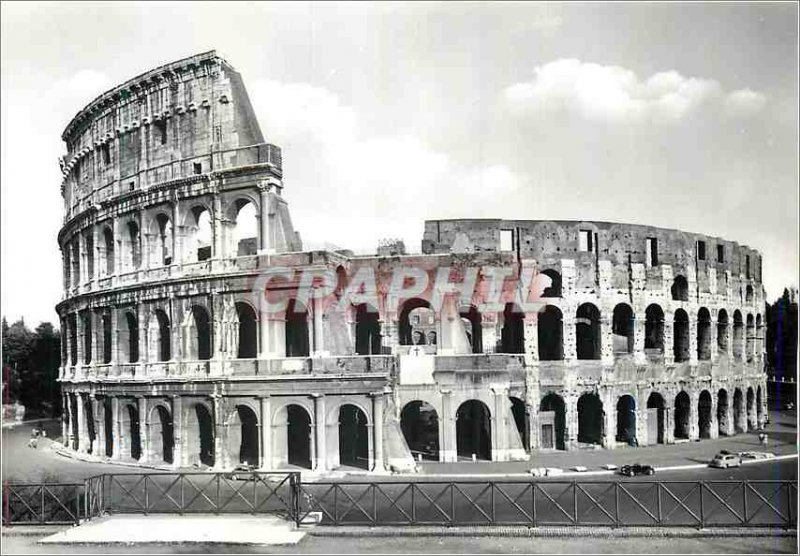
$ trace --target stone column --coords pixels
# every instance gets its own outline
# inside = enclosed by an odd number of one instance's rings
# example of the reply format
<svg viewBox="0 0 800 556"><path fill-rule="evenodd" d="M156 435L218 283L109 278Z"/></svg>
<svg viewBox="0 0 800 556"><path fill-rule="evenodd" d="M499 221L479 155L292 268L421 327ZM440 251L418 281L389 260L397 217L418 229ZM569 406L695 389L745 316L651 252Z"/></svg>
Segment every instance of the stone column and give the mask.
<svg viewBox="0 0 800 556"><path fill-rule="evenodd" d="M442 434L440 452L440 460L446 462L457 462L457 455L456 420L452 406L452 391L448 390L441 390L442 402L442 415L439 416L441 424L441 430Z"/></svg>
<svg viewBox="0 0 800 556"><path fill-rule="evenodd" d="M180 213L179 206L180 202L176 200L171 204L172 214L172 264L178 264L183 259L182 246L183 226L179 225L180 219Z"/></svg>
<svg viewBox="0 0 800 556"><path fill-rule="evenodd" d="M600 325L601 354L602 365L613 365L614 361L613 336L613 319L606 314L601 316Z"/></svg>
<svg viewBox="0 0 800 556"><path fill-rule="evenodd" d="M690 394L689 429L689 440L695 440L699 438L699 393L694 394ZM696 359L696 347L695 349L695 361Z"/></svg>
<svg viewBox="0 0 800 556"><path fill-rule="evenodd" d="M106 445L105 423L103 405L101 401L93 397L89 401L92 405L92 412L95 423L95 429L96 441L92 451L95 456L102 457L106 456Z"/></svg>
<svg viewBox="0 0 800 556"><path fill-rule="evenodd" d="M259 187L260 200L259 207L259 213L258 217L259 221L259 254L269 254L274 252L274 248L270 232L269 199L269 184L260 182Z"/></svg>
<svg viewBox="0 0 800 556"><path fill-rule="evenodd" d="M312 467L319 472L323 472L327 470L326 420L326 402L324 394L311 394L314 401L314 429L313 433L316 457Z"/></svg>
<svg viewBox="0 0 800 556"><path fill-rule="evenodd" d="M182 399L180 395L171 395L171 410L173 425L173 437L174 441L173 456L173 462L172 466L177 469L185 466L184 455L186 451L184 448L184 425Z"/></svg>
<svg viewBox="0 0 800 556"><path fill-rule="evenodd" d="M138 338L139 342L139 351L138 368L143 369L145 363L151 360L152 354L149 353L147 328L146 307L140 302L136 307L137 323L139 330ZM157 355L153 359L157 360L158 359Z"/></svg>
<svg viewBox="0 0 800 556"><path fill-rule="evenodd" d="M577 360L576 330L574 308L569 312L564 311L562 324L563 336L563 353L565 363L573 362Z"/></svg>
<svg viewBox="0 0 800 556"><path fill-rule="evenodd" d="M673 444L675 440L674 433L675 426L674 419L674 412L673 407L670 406L668 400L669 398L665 396L664 421L664 442L667 444Z"/></svg>
<svg viewBox="0 0 800 556"><path fill-rule="evenodd" d="M223 258L225 256L223 235L224 219L221 207L221 200L219 194L214 193L212 200L211 222L212 234L212 258L215 259Z"/></svg>
<svg viewBox="0 0 800 556"><path fill-rule="evenodd" d="M710 360L715 364L718 360L719 356L719 352L717 336L717 314L716 310L712 316L711 314L711 322L710 322L708 335L710 348Z"/></svg>
<svg viewBox="0 0 800 556"><path fill-rule="evenodd" d="M578 444L578 415L577 406L578 396L573 394L564 396L565 410L565 428L564 432L565 444L565 449L570 450L575 449ZM573 343L573 356L575 352Z"/></svg>
<svg viewBox="0 0 800 556"><path fill-rule="evenodd" d="M493 416L490 416L491 421L492 437L491 456L493 461L508 461L509 444L507 435L508 409L508 402L507 389L502 387L493 387L492 390L494 397L494 407Z"/></svg>
<svg viewBox="0 0 800 556"><path fill-rule="evenodd" d="M149 429L150 425L149 421L148 402L146 397L142 396L137 396L136 399L139 412L139 426L141 453L139 463L145 463L149 462L151 458L150 447L150 438Z"/></svg>
<svg viewBox="0 0 800 556"><path fill-rule="evenodd" d="M219 469L224 465L225 455L224 439L225 435L225 419L222 398L220 394L212 394L213 406L214 433L214 468Z"/></svg>
<svg viewBox="0 0 800 556"><path fill-rule="evenodd" d="M371 394L372 400L373 444L374 462L371 470L376 473L385 472L383 437L384 427L383 411L384 407L384 392L376 392Z"/></svg>
<svg viewBox="0 0 800 556"><path fill-rule="evenodd" d="M634 317L633 327L634 329L634 362L638 364L646 364L647 358L645 352L645 342L646 320L645 314L642 314Z"/></svg>
<svg viewBox="0 0 800 556"><path fill-rule="evenodd" d="M525 353L531 361L538 361L539 357L538 340L538 313L528 314L527 312L524 316L523 327L524 325L524 349Z"/></svg>
<svg viewBox="0 0 800 556"><path fill-rule="evenodd" d="M76 393L77 409L78 436L79 440L78 445L78 451L83 452L88 452L89 442L86 415L84 404L84 397L82 393Z"/></svg>
<svg viewBox="0 0 800 556"><path fill-rule="evenodd" d="M261 427L260 431L261 435L261 468L267 470L271 469L273 465L272 456L272 439L271 434L272 430L271 413L271 401L269 396L262 396L260 399L260 419Z"/></svg>
<svg viewBox="0 0 800 556"><path fill-rule="evenodd" d="M68 448L70 447L70 426L69 417L70 413L69 400L69 394L62 392L62 445Z"/></svg>
<svg viewBox="0 0 800 556"><path fill-rule="evenodd" d="M715 439L719 437L719 425L717 417L717 397L712 394L711 397L711 407L710 424L709 439ZM709 390L710 394L713 390Z"/></svg>
<svg viewBox="0 0 800 556"><path fill-rule="evenodd" d="M122 427L119 408L119 400L116 396L111 399L112 425L113 448L112 459L115 460L120 460L122 456L122 438L121 427Z"/></svg>
<svg viewBox="0 0 800 556"><path fill-rule="evenodd" d="M603 447L608 449L609 448L616 448L616 432L617 412L616 403L611 396L600 397L603 405L603 416L604 424Z"/></svg>
<svg viewBox="0 0 800 556"><path fill-rule="evenodd" d="M698 332L697 313L689 313L687 310L687 314L689 321L689 362L691 366L696 366L698 363L698 338L697 336Z"/></svg>
<svg viewBox="0 0 800 556"><path fill-rule="evenodd" d="M664 360L666 366L675 365L674 348L674 311L665 311L664 318Z"/></svg>
<svg viewBox="0 0 800 556"><path fill-rule="evenodd" d="M482 339L484 353L488 354L495 353L498 347L497 322L497 314L493 312L481 313Z"/></svg>

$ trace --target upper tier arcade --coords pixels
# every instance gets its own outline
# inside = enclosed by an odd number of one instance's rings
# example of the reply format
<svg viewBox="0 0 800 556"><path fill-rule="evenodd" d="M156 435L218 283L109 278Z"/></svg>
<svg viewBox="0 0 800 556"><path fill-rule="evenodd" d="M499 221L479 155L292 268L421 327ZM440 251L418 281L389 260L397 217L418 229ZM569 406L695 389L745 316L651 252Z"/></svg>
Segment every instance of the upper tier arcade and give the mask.
<svg viewBox="0 0 800 556"><path fill-rule="evenodd" d="M59 160L63 174L61 190L65 205L65 224L91 208L170 182L229 169L261 165L269 168L271 174L281 179L281 153L279 148L265 143L240 74L213 50L155 68L102 94L77 114L61 135L67 146L67 154Z"/></svg>

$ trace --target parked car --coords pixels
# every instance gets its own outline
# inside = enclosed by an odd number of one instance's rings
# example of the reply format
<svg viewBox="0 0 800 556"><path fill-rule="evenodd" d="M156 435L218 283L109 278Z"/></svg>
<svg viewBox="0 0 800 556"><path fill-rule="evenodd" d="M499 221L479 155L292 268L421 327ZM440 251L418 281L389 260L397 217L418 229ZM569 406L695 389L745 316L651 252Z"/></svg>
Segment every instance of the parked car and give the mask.
<svg viewBox="0 0 800 556"><path fill-rule="evenodd" d="M771 459L776 456L772 453L768 452L750 451L745 451L738 454L741 459L751 459L758 460Z"/></svg>
<svg viewBox="0 0 800 556"><path fill-rule="evenodd" d="M724 453L718 453L709 463L710 467L725 469L731 467L741 467L741 456L738 454Z"/></svg>
<svg viewBox="0 0 800 556"><path fill-rule="evenodd" d="M636 463L632 465L623 465L619 470L619 474L631 477L641 475L652 475L655 473L655 469L649 465L645 465Z"/></svg>
<svg viewBox="0 0 800 556"><path fill-rule="evenodd" d="M256 476L253 472L257 468L253 465L244 463L238 463L231 472L225 473L224 478L231 480L255 480Z"/></svg>

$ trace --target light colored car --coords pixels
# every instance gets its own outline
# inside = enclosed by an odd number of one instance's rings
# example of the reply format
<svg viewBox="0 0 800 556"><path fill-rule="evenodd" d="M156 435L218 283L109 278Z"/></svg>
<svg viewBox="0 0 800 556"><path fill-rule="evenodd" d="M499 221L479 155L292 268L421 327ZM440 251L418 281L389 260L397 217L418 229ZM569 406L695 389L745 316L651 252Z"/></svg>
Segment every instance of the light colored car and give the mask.
<svg viewBox="0 0 800 556"><path fill-rule="evenodd" d="M731 467L741 467L741 459L740 455L736 454L722 454L718 454L710 461L709 466L712 467L725 469Z"/></svg>
<svg viewBox="0 0 800 556"><path fill-rule="evenodd" d="M776 456L772 453L767 452L751 451L745 451L738 454L742 459L751 459L758 460L771 459Z"/></svg>

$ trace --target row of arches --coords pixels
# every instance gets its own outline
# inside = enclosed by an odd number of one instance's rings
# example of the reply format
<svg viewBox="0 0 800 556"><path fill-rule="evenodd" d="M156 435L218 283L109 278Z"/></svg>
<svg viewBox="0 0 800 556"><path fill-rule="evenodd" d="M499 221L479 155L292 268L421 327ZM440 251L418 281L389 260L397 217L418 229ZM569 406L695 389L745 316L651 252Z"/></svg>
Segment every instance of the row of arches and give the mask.
<svg viewBox="0 0 800 556"><path fill-rule="evenodd" d="M99 224L96 242L93 228L77 235L64 248L65 287L76 286L94 276L108 276L140 269L145 262L149 268L168 266L177 262L185 264L211 259L215 233L225 230L224 256L232 257L256 254L258 249L259 228L257 203L249 197L242 197L231 202L222 221L222 227L215 232L210 206L198 202L187 210L179 226L175 226L171 209L159 210L149 214L142 226L138 218L129 218L120 224L116 233L113 224Z"/></svg>

